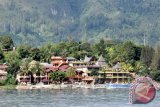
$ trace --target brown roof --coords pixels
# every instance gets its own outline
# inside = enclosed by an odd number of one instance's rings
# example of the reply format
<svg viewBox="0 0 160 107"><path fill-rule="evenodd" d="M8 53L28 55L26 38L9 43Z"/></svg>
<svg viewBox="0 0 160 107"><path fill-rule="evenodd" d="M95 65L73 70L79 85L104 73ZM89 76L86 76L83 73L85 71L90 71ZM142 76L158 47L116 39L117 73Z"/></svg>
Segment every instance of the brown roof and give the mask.
<svg viewBox="0 0 160 107"><path fill-rule="evenodd" d="M45 70L47 72L53 71L57 71L59 69L56 67L51 67Z"/></svg>
<svg viewBox="0 0 160 107"><path fill-rule="evenodd" d="M67 65L63 65L61 66L57 69L65 71L70 67Z"/></svg>

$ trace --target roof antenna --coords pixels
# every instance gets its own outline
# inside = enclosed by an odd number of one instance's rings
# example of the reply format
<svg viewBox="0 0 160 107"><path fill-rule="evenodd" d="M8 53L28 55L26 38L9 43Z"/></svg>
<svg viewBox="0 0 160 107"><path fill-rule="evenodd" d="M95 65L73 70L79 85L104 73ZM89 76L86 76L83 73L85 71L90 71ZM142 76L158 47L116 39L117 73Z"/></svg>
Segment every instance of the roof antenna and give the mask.
<svg viewBox="0 0 160 107"><path fill-rule="evenodd" d="M144 32L144 39L143 37L144 46L146 46L146 34Z"/></svg>

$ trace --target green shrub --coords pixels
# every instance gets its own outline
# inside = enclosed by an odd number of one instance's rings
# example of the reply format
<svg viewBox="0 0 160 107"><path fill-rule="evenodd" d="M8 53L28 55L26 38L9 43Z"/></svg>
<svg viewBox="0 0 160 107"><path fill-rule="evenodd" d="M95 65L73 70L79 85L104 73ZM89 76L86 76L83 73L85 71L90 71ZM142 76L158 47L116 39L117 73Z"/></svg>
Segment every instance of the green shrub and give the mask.
<svg viewBox="0 0 160 107"><path fill-rule="evenodd" d="M5 85L16 85L17 83L16 79L11 75L7 75L5 82Z"/></svg>
<svg viewBox="0 0 160 107"><path fill-rule="evenodd" d="M4 86L5 84L5 80L0 80L0 86Z"/></svg>

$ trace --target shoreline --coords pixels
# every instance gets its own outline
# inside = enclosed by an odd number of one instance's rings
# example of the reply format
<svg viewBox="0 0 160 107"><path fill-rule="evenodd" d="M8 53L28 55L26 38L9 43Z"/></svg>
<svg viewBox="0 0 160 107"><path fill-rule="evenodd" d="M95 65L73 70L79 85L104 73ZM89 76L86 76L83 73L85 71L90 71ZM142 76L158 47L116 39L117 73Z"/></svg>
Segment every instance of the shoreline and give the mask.
<svg viewBox="0 0 160 107"><path fill-rule="evenodd" d="M46 89L53 90L51 89L55 90L68 89L116 89L114 88L121 89L126 89L130 87L122 87L124 86L128 84L114 84L115 86L120 85L121 87L112 87L113 84L109 86L109 84L98 84L92 85L94 84L90 85L86 84L81 85L83 84L48 84L50 85L39 84L33 85L30 84L26 85L12 85L0 86L0 89L4 89L8 90L12 89L23 90L31 90L42 89Z"/></svg>
<svg viewBox="0 0 160 107"><path fill-rule="evenodd" d="M5 86L0 86L0 90L15 90L17 86L18 85L3 85Z"/></svg>
<svg viewBox="0 0 160 107"><path fill-rule="evenodd" d="M8 85L0 86L0 90L29 90L44 89L54 90L69 89L81 89L79 88L84 89L129 89L129 84L108 84L110 83L104 84L93 84L95 85L91 84L53 84L45 85L40 83L40 84L33 85L29 84L25 85ZM159 84L160 86L160 83L158 83Z"/></svg>

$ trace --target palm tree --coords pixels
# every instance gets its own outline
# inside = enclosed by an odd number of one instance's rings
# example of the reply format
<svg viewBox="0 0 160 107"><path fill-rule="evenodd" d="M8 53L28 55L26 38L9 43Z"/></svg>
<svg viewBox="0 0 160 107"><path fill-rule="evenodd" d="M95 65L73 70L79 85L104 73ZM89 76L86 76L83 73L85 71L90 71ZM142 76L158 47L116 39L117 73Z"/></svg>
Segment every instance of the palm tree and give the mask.
<svg viewBox="0 0 160 107"><path fill-rule="evenodd" d="M32 63L30 58L26 58L28 59L23 60L20 67L20 74L26 76L26 75L30 76L30 82L33 83L34 82L33 79L34 81L33 74L39 74L40 75L44 73L43 67L42 66L39 62L33 61L32 60Z"/></svg>
<svg viewBox="0 0 160 107"><path fill-rule="evenodd" d="M25 75L29 75L30 71L29 68L29 64L31 60L31 59L28 58L23 60L22 61L20 68L20 72L19 70L20 75L27 76ZM31 81L31 76L30 79Z"/></svg>
<svg viewBox="0 0 160 107"><path fill-rule="evenodd" d="M43 66L40 64L40 62L37 62L37 61L33 61L30 63L29 70L31 75L35 74L39 76L44 74L44 69L43 69ZM40 78L39 81L41 81ZM34 78L34 79L36 79ZM34 81L35 81L35 80Z"/></svg>
<svg viewBox="0 0 160 107"><path fill-rule="evenodd" d="M72 67L70 67L67 71L67 76L69 79L70 81L71 79L71 83L73 78L76 74L76 71L75 73L76 69Z"/></svg>

